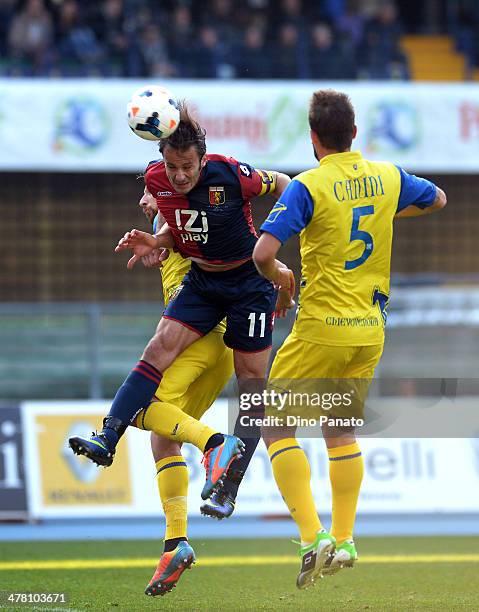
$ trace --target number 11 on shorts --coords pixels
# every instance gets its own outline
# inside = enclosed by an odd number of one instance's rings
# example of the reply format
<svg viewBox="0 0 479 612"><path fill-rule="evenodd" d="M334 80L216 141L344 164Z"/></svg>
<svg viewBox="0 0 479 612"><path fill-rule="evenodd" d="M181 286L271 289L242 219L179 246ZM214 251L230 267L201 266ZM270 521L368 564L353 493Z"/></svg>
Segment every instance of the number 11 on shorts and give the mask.
<svg viewBox="0 0 479 612"><path fill-rule="evenodd" d="M253 312L249 314L248 320L250 321L249 330L249 337L254 337L255 335L256 317L256 313ZM265 332L266 318L266 313L262 312L264 313L260 313L258 318L260 325L260 330L259 337L264 337Z"/></svg>

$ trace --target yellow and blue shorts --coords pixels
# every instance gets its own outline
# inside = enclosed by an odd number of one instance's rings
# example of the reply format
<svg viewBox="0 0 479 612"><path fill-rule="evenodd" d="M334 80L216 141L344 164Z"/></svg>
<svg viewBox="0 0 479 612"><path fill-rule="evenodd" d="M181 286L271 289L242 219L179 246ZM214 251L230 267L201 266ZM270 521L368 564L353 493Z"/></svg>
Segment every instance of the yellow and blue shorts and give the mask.
<svg viewBox="0 0 479 612"><path fill-rule="evenodd" d="M281 416L292 415L307 418L317 418L322 415L346 418L362 418L364 405L371 380L383 350L383 344L364 346L344 346L317 344L300 338L292 332L277 353L272 365L268 382L268 391L274 390L283 397L283 407L280 412ZM266 415L278 415L278 404L266 409Z"/></svg>

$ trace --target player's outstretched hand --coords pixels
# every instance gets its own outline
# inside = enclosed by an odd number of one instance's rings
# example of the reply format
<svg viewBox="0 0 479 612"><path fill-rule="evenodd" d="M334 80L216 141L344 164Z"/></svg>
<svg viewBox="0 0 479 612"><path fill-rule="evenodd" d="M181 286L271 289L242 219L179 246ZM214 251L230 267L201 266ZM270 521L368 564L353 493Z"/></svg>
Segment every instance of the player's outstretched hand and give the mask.
<svg viewBox="0 0 479 612"><path fill-rule="evenodd" d="M286 317L288 310L292 309L295 305L295 301L291 297L289 291L279 290L275 310L275 318L282 318Z"/></svg>
<svg viewBox="0 0 479 612"><path fill-rule="evenodd" d="M167 249L154 249L151 253L142 257L141 260L144 267L149 268L156 268L162 265L163 261L165 261L169 256L171 252Z"/></svg>
<svg viewBox="0 0 479 612"><path fill-rule="evenodd" d="M276 275L273 281L276 288L279 290L287 291L292 299L294 295L295 291L295 280L294 275L292 271L286 267L279 267L277 270Z"/></svg>
<svg viewBox="0 0 479 612"><path fill-rule="evenodd" d="M275 287L279 290L275 312L275 316L282 318L286 316L288 310L294 307L295 303L293 298L295 293L295 280L293 272L286 267L279 267L276 276L274 283Z"/></svg>
<svg viewBox="0 0 479 612"><path fill-rule="evenodd" d="M129 249L133 252L133 255L127 263L127 268L132 269L137 262L144 256L148 255L157 247L157 241L154 235L134 229L125 234L120 240L115 248L115 252L120 252Z"/></svg>

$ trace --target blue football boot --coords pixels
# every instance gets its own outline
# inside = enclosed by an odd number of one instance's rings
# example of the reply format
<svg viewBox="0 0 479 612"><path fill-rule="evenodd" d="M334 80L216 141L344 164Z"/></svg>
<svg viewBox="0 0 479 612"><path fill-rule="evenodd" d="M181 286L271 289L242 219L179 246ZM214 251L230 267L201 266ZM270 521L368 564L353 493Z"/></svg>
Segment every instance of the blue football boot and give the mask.
<svg viewBox="0 0 479 612"><path fill-rule="evenodd" d="M75 454L85 456L95 463L100 466L109 466L112 464L115 453L115 449L111 449L109 442L106 436L103 433L97 434L93 431L90 438L84 438L80 436L69 437L69 445Z"/></svg>
<svg viewBox="0 0 479 612"><path fill-rule="evenodd" d="M208 450L204 455L202 461L204 465L206 473L206 481L201 494L202 499L206 500L222 482L231 464L235 459L240 457L245 447L244 442L235 436L229 435L224 435L224 442L218 446Z"/></svg>
<svg viewBox="0 0 479 612"><path fill-rule="evenodd" d="M235 507L235 499L232 494L222 489L219 489L210 496L200 508L201 514L215 518L219 520L230 517L234 511Z"/></svg>

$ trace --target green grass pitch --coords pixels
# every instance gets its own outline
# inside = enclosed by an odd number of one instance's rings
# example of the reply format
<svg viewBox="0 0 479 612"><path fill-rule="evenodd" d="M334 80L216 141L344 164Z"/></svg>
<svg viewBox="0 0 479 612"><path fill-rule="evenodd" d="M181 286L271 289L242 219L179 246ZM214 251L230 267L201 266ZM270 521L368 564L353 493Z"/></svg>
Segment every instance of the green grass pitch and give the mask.
<svg viewBox="0 0 479 612"><path fill-rule="evenodd" d="M285 539L217 540L191 540L198 559L197 565L183 575L176 589L163 597L149 598L142 591L152 575L160 549L158 542L133 541L95 542L30 542L0 543L0 590L18 592L65 592L70 596L67 604L12 605L5 602L5 594L0 607L7 610L104 611L146 611L155 609L180 611L279 610L377 611L446 610L479 610L479 583L477 579L479 567L478 537L460 537L410 538L359 538L357 544L361 558L355 569L342 571L335 576L320 580L316 586L305 591L297 591L295 581L300 559L294 559L297 547Z"/></svg>

